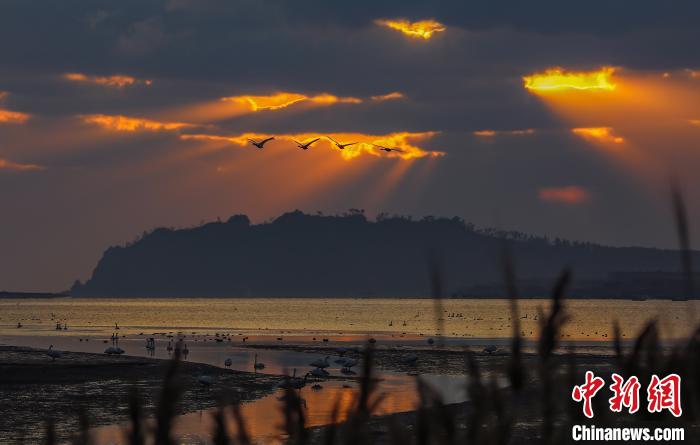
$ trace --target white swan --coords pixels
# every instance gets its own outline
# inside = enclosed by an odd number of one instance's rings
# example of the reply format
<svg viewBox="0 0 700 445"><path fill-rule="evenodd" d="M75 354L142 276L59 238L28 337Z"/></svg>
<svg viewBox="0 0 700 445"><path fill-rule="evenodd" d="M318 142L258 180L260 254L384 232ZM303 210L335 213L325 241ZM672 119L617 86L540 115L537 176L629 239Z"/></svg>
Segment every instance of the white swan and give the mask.
<svg viewBox="0 0 700 445"><path fill-rule="evenodd" d="M294 368L292 376L285 376L276 386L283 389L299 389L303 388L306 384L308 373L302 378L296 377L296 368Z"/></svg>
<svg viewBox="0 0 700 445"><path fill-rule="evenodd" d="M322 378L328 377L329 375L328 371L324 370L326 369L318 368L314 368L310 373L312 376Z"/></svg>
<svg viewBox="0 0 700 445"><path fill-rule="evenodd" d="M323 369L329 367L330 365L329 360L330 356L326 356L325 359L321 360L322 359L317 359L310 363L310 366Z"/></svg>
<svg viewBox="0 0 700 445"><path fill-rule="evenodd" d="M204 387L209 388L214 383L213 378L207 375L200 375L198 378L198 383Z"/></svg>
<svg viewBox="0 0 700 445"><path fill-rule="evenodd" d="M254 369L259 370L259 369L263 369L265 368L265 364L261 362L258 362L257 359L258 355L256 353L254 356Z"/></svg>
<svg viewBox="0 0 700 445"><path fill-rule="evenodd" d="M105 354L112 355L120 355L126 352L122 349L122 348L114 346L109 346L104 352Z"/></svg>
<svg viewBox="0 0 700 445"><path fill-rule="evenodd" d="M494 344L483 349L483 352L489 354L493 354L493 353L497 352L498 349Z"/></svg>
<svg viewBox="0 0 700 445"><path fill-rule="evenodd" d="M57 350L55 350L53 349L53 345L50 345L49 349L47 351L47 355L52 358L52 361L55 361L56 358L60 358L62 356L62 352Z"/></svg>
<svg viewBox="0 0 700 445"><path fill-rule="evenodd" d="M417 355L412 354L403 358L402 361L405 364L410 365L414 365L417 363L418 357Z"/></svg>

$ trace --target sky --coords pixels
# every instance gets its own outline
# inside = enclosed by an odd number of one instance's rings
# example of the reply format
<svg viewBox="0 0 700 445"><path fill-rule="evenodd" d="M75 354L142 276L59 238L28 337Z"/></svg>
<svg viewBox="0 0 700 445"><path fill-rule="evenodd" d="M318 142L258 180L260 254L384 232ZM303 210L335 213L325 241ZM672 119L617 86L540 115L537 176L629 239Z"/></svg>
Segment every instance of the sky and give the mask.
<svg viewBox="0 0 700 445"><path fill-rule="evenodd" d="M690 0L618 2L592 0L579 5L571 2L366 0L335 2L320 0L168 0L74 1L6 0L0 3L0 252L0 290L66 290L76 279L86 280L107 246L127 243L153 227L188 227L242 213L261 223L293 209L334 213L360 207L368 214L459 216L478 225L615 245L676 247L668 183L678 182L687 202L692 241L700 226L700 98L700 2ZM274 137L260 150L248 142ZM300 145L320 137L304 151Z"/></svg>

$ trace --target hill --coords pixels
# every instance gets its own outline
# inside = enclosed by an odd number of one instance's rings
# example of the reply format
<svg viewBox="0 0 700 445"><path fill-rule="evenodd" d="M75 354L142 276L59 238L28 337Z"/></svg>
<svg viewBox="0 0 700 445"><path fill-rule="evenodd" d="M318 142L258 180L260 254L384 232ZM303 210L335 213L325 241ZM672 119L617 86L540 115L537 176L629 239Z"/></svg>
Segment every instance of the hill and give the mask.
<svg viewBox="0 0 700 445"><path fill-rule="evenodd" d="M634 297L675 296L681 292L682 282L679 273L679 256L677 251L634 247L612 247L525 235L520 233L479 230L458 218L426 218L418 221L403 217L379 216L376 221L369 221L360 210L338 216L310 215L295 210L267 223L251 224L246 215L235 215L225 222L214 222L190 229L157 228L129 245L108 248L86 284L76 282L70 294L78 296L303 296L315 297L429 296L428 257L438 258L447 293L483 297L503 295L499 256L506 244L516 263L518 278L527 283L525 296L540 296L565 265L574 269L574 295L596 297L630 296Z"/></svg>

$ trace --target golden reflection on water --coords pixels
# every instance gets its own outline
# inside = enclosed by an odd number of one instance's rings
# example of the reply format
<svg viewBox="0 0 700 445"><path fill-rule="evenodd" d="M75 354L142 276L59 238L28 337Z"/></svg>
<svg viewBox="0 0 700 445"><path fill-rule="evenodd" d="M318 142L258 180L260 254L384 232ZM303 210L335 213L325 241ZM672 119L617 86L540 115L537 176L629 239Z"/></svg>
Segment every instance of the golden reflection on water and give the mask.
<svg viewBox="0 0 700 445"><path fill-rule="evenodd" d="M165 299L141 298L115 299L64 298L52 299L0 300L0 333L16 335L36 335L37 331L52 330L56 320L67 322L72 332L82 331L111 333L115 323L119 323L123 333L170 331L235 331L258 335L298 334L303 335L334 335L334 341L353 335L435 335L435 324L432 299L236 299L207 299L187 298ZM569 300L565 303L570 319L563 331L564 338L574 340L607 341L611 339L613 321L620 321L623 335L629 338L637 333L647 321L654 318L659 320L664 338L679 338L688 335L692 314L700 313L700 301ZM448 299L444 301L443 319L447 336L468 338L507 338L513 334L507 300ZM522 334L526 337L536 337L539 329L538 311L548 308L549 300L520 300ZM20 320L26 329L15 329Z"/></svg>
<svg viewBox="0 0 700 445"><path fill-rule="evenodd" d="M340 382L324 382L322 391L313 391L307 386L300 393L301 398L305 400L306 405L305 414L307 427L314 427L330 423L332 418L332 408L337 401L339 409L338 421L346 420L348 412L356 405L357 389L344 387ZM282 402L278 399L283 393L279 392L253 402L242 404L241 410L248 434L255 438L256 443L278 444L283 442L283 425ZM175 424L174 436L179 438L178 442L183 444L198 443L201 439L210 438L215 427L212 416L215 410L211 409L179 416ZM418 403L416 391L387 391L374 413L379 415L414 410ZM93 437L98 443L125 444L124 437L125 425L110 425L92 430ZM233 417L229 411L227 415L227 428L230 435L235 435L237 430Z"/></svg>

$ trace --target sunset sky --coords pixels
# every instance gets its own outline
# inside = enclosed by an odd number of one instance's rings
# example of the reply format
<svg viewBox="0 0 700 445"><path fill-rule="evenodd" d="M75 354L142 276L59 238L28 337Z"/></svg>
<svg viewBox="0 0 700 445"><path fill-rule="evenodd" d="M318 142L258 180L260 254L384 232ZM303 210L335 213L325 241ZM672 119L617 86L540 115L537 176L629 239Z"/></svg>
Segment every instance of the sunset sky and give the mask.
<svg viewBox="0 0 700 445"><path fill-rule="evenodd" d="M60 290L88 277L106 247L131 241L144 231L159 226L186 227L243 212L259 223L293 209L331 213L362 207L371 216L384 212L411 215L460 216L480 227L495 227L608 244L676 247L669 198L670 177L680 183L688 203L693 240L700 240L700 3L694 0L618 2L592 0L575 7L567 2L372 1L163 0L67 1L5 0L0 5L0 206L2 210L0 290ZM247 141L275 136L261 151ZM292 140L303 142L322 137L307 150L300 150ZM327 137L353 145L341 150ZM384 153L377 146L401 149Z"/></svg>

